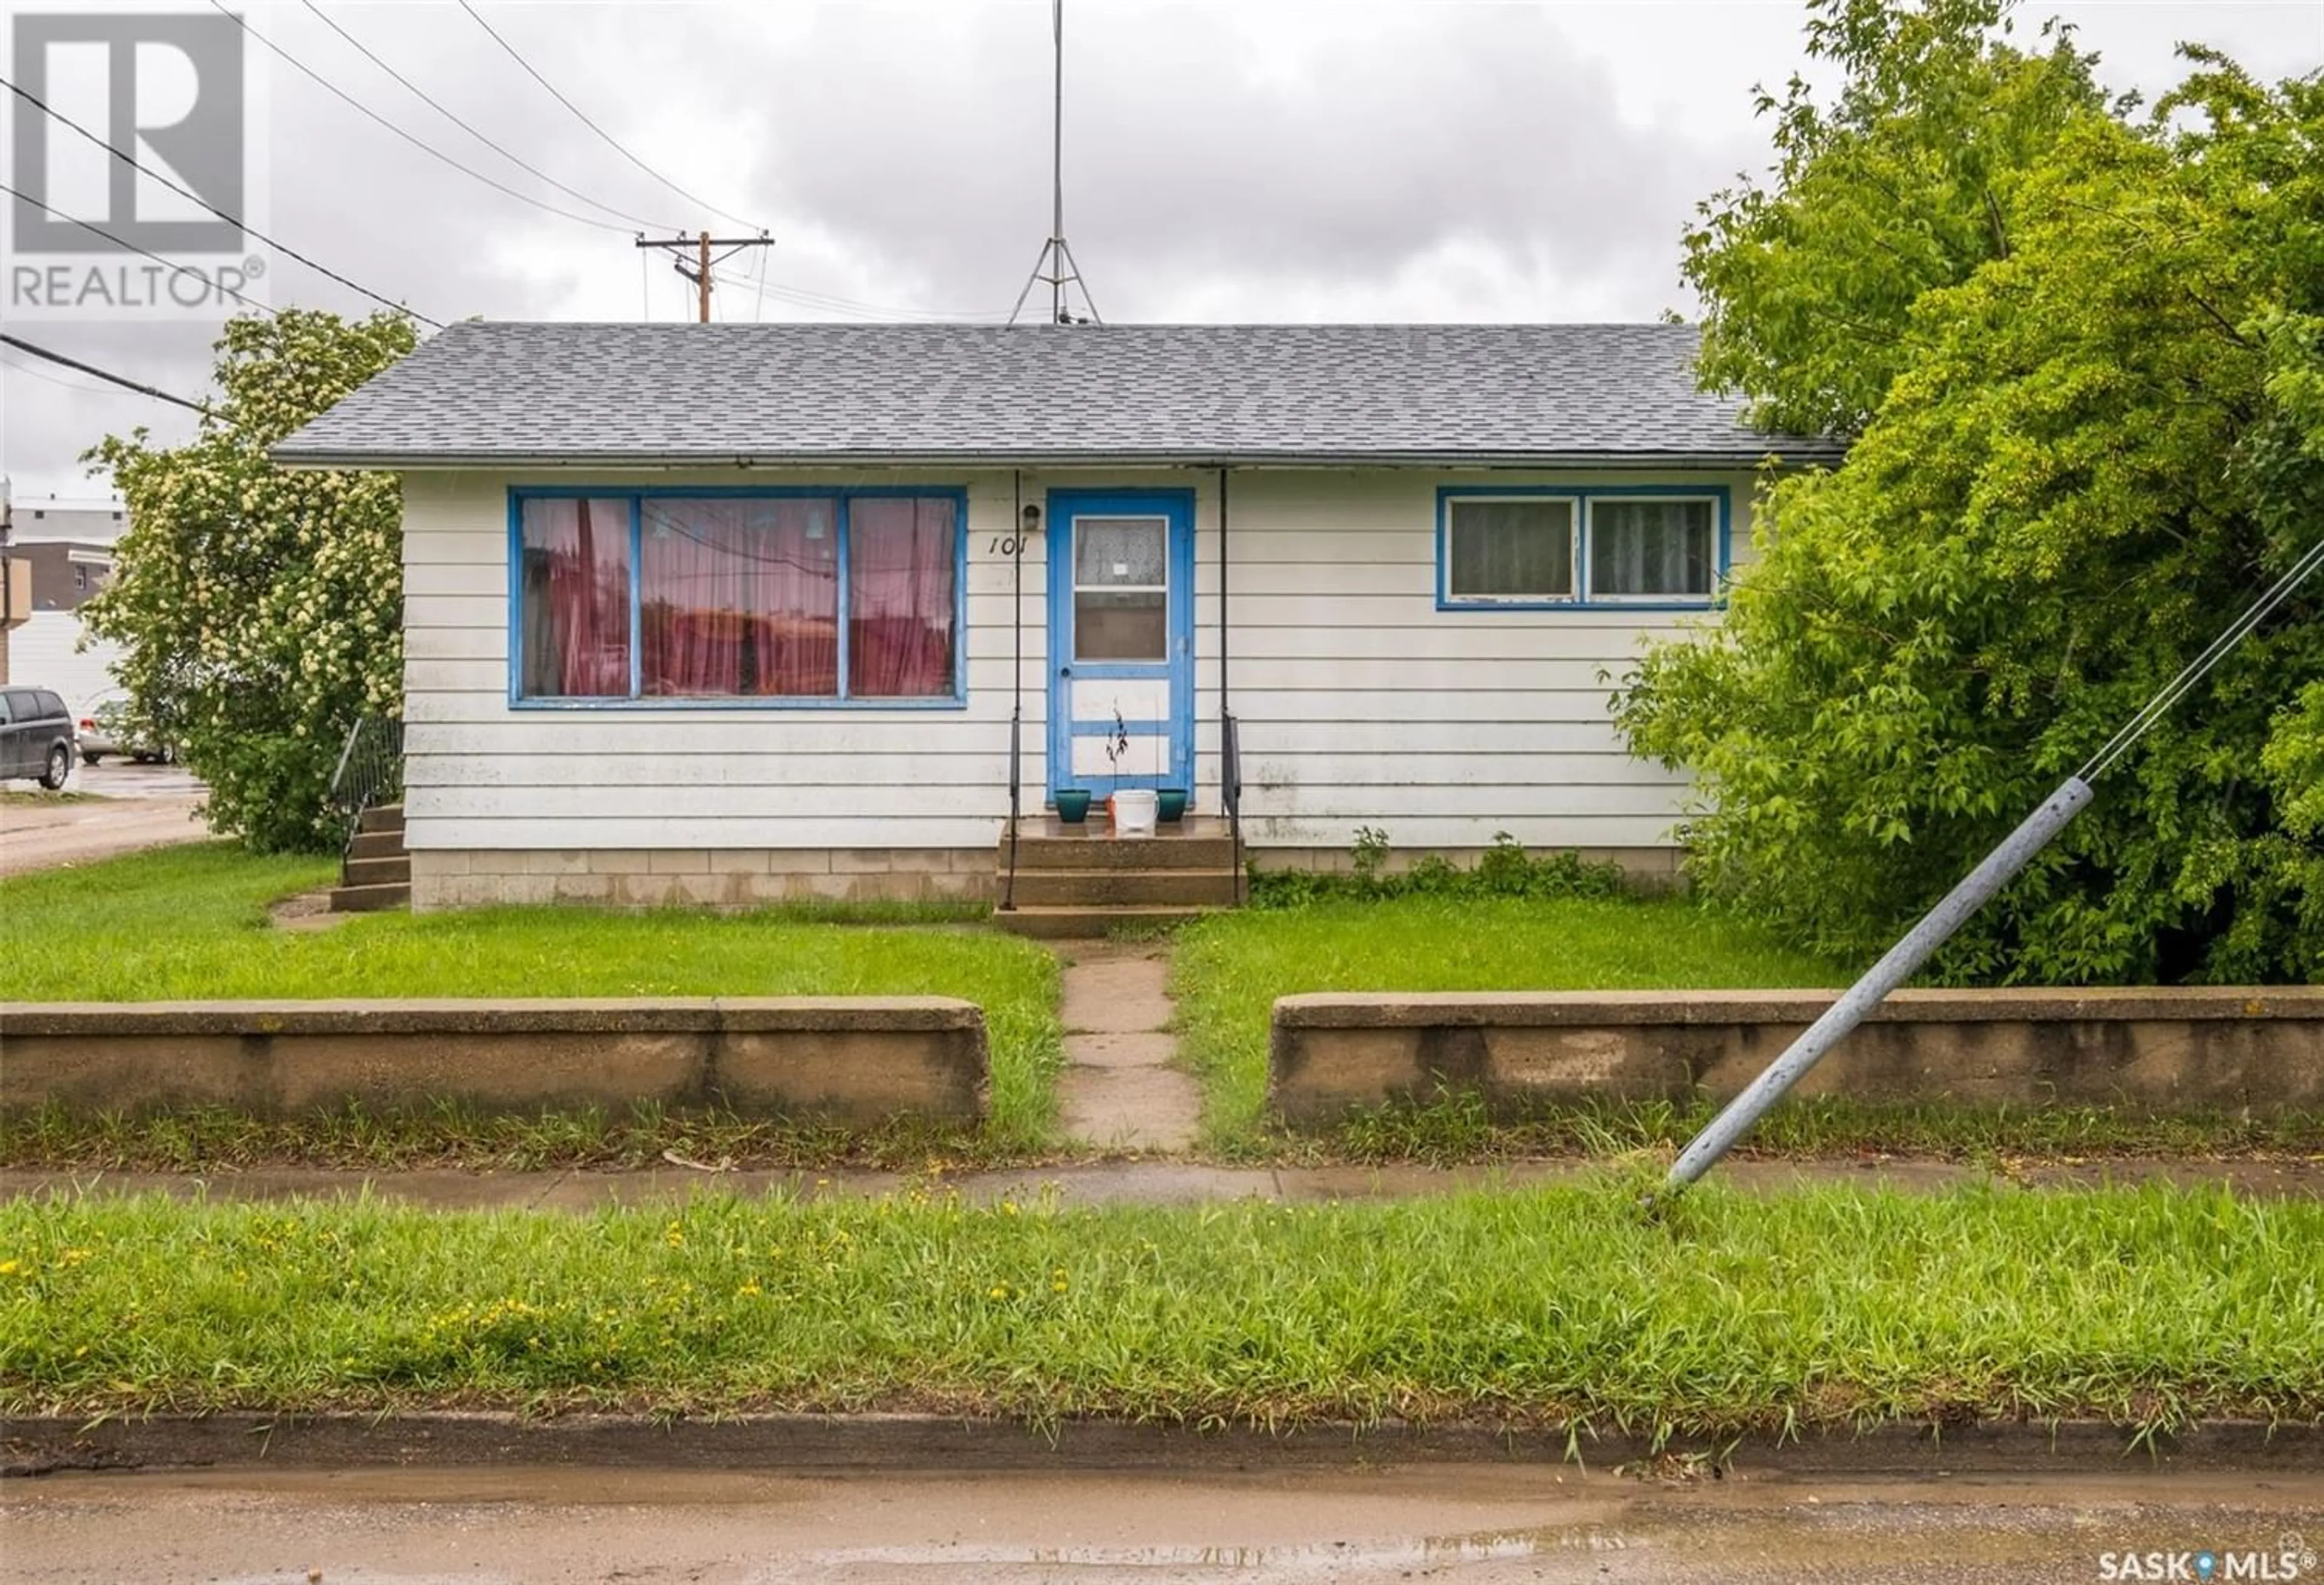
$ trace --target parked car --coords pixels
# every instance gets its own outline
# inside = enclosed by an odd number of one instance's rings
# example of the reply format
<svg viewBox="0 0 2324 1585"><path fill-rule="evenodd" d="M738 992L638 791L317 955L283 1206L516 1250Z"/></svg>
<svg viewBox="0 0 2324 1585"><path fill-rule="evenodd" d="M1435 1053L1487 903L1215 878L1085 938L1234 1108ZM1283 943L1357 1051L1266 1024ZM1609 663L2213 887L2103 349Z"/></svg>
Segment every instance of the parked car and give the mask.
<svg viewBox="0 0 2324 1585"><path fill-rule="evenodd" d="M78 721L78 751L83 763L94 766L107 757L126 757L139 763L175 763L176 745L165 742L157 743L133 721L126 695L116 692L101 696Z"/></svg>
<svg viewBox="0 0 2324 1585"><path fill-rule="evenodd" d="M36 779L52 791L63 788L70 773L77 745L75 723L61 697L51 690L12 686L0 691L0 779Z"/></svg>

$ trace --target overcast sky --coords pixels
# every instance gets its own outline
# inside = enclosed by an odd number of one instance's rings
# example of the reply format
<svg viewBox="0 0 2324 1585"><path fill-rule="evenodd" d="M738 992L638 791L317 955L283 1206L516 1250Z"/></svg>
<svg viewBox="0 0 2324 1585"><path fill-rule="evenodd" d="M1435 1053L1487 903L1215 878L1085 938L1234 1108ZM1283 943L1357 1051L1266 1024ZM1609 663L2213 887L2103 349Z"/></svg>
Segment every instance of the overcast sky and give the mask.
<svg viewBox="0 0 2324 1585"><path fill-rule="evenodd" d="M1066 233L1103 318L1135 320L1634 320L1694 308L1678 278L1678 236L1699 198L1769 156L1750 90L1798 67L1801 5L1782 3L1472 4L1456 0L1240 0L1234 4L1069 0L1066 22ZM1050 41L1047 0L929 5L478 4L479 12L546 78L653 171L778 239L767 254L738 256L716 298L718 318L1005 317L1048 234ZM692 290L633 232L737 228L640 170L565 109L456 4L326 5L324 14L479 132L613 214L530 177L419 99L301 5L253 5L250 23L338 89L460 163L604 227L544 212L432 158L265 51L265 230L323 263L436 319L690 318ZM2314 2L2102 3L2028 8L2020 28L2053 11L2077 23L2109 87L2158 92L2177 79L2176 42L2203 40L2272 79L2324 65L2324 6ZM143 423L175 438L191 415L5 350L0 354L0 457L18 495L92 493L75 456L101 434ZM204 394L214 325L45 321L11 327L28 338L189 397ZM345 288L278 258L272 300L356 311L370 306Z"/></svg>

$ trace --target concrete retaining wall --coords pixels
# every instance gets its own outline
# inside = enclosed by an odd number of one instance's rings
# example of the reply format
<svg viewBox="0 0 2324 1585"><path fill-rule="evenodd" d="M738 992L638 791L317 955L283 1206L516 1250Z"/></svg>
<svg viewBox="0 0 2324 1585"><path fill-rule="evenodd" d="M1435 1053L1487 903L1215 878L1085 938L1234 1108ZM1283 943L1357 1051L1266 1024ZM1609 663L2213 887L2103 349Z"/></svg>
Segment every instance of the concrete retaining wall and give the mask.
<svg viewBox="0 0 2324 1585"><path fill-rule="evenodd" d="M594 1107L620 1111L644 1101L678 1110L720 1107L746 1116L804 1116L860 1125L904 1115L960 1121L985 1115L990 1057L982 1010L967 1001L935 997L883 998L25 1004L0 1005L0 1108L17 1110L55 1101L77 1112L144 1112L196 1105L221 1106L263 1117L286 1117L355 1103L378 1109L454 1101L493 1112Z"/></svg>
<svg viewBox="0 0 2324 1585"><path fill-rule="evenodd" d="M1317 1124L1394 1099L1427 1100L1443 1090L1480 1093L1498 1114L1520 1113L1528 1104L1582 1099L1728 1099L1743 1088L1832 1001L1834 991L1654 991L1292 996L1276 1003L1268 1092L1274 1110L1292 1124ZM2324 988L1901 991L1805 1078L1794 1093L1840 1095L1870 1101L1952 1101L1969 1105L2102 1104L2150 1111L2242 1108L2324 1110Z"/></svg>

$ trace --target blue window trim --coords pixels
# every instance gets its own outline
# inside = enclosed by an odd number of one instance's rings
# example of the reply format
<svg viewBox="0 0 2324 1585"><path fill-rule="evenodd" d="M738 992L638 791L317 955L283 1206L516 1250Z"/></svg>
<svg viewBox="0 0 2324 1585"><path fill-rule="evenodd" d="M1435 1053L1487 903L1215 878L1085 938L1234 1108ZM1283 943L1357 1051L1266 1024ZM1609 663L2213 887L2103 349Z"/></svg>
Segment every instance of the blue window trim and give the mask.
<svg viewBox="0 0 2324 1585"><path fill-rule="evenodd" d="M1170 721L1124 722L1125 731L1167 736L1168 765L1159 776L1131 772L1113 779L1115 787L1193 788L1195 779L1194 687L1195 493L1190 489L1051 489L1044 509L1050 532L1047 544L1048 804L1056 789L1082 785L1072 774L1073 739L1111 734L1112 722L1073 722L1058 668L1072 663L1074 680L1148 680L1166 675L1172 705ZM1164 516L1168 524L1170 656L1165 664L1073 662L1060 650L1070 631L1071 557L1057 553L1068 524L1081 515Z"/></svg>
<svg viewBox="0 0 2324 1585"><path fill-rule="evenodd" d="M1435 607L1441 612L1559 612L1563 611L1693 612L1714 610L1723 605L1731 567L1731 487L1725 484L1641 484L1634 485L1441 485L1437 491L1435 538ZM1449 510L1451 502L1462 498L1564 500L1574 502L1573 542L1575 597L1550 600L1503 600L1452 596L1449 590ZM1714 506L1715 568L1713 591L1708 597L1676 599L1662 597L1590 597L1587 585L1593 501L1627 498L1692 499L1711 501Z"/></svg>
<svg viewBox="0 0 2324 1585"><path fill-rule="evenodd" d="M967 696L968 490L964 486L512 486L508 492L508 703L513 710L782 711L786 710L918 711L965 709ZM844 688L849 677L850 502L860 499L948 499L955 504L954 690L950 695L912 698L871 696L798 697L732 696L674 697L642 694L641 560L643 502L652 499L829 499L836 502L838 634L838 673ZM521 532L523 503L532 500L628 500L630 510L629 580L631 613L631 696L526 696L522 693Z"/></svg>

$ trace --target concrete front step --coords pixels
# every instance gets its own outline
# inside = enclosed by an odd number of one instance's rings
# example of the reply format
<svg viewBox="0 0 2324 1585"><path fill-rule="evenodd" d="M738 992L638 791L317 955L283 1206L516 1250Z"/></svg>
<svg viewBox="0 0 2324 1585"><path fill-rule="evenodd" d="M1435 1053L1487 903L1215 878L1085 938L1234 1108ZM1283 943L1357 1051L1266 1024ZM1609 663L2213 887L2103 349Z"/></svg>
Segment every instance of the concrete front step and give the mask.
<svg viewBox="0 0 2324 1585"><path fill-rule="evenodd" d="M330 910L335 913L355 913L385 911L409 907L411 889L407 882L340 886L330 892Z"/></svg>
<svg viewBox="0 0 2324 1585"><path fill-rule="evenodd" d="M411 875L409 856L400 855L392 857L350 858L344 865L343 884L349 887L385 884L409 884Z"/></svg>
<svg viewBox="0 0 2324 1585"><path fill-rule="evenodd" d="M352 840L347 851L347 856L350 861L400 858L406 856L403 834L400 829L395 831L358 833Z"/></svg>
<svg viewBox="0 0 2324 1585"><path fill-rule="evenodd" d="M1007 933L1039 939L1075 939L1102 938L1119 929L1143 929L1170 926L1197 919L1214 910L1198 907L1131 906L1113 908L1084 908L1051 906L1020 907L1011 911L994 911L992 923Z"/></svg>
<svg viewBox="0 0 2324 1585"><path fill-rule="evenodd" d="M355 839L346 846L347 858L401 858L404 853L404 834L401 832L355 832Z"/></svg>
<svg viewBox="0 0 2324 1585"><path fill-rule="evenodd" d="M1016 859L1020 878L1028 870L1102 871L1185 869L1231 872L1234 864L1234 848L1231 837L1204 835L1116 838L1101 827L1093 836L1021 836ZM1001 871L1006 873L1010 856L1008 837L1001 837L996 854Z"/></svg>
<svg viewBox="0 0 2324 1585"><path fill-rule="evenodd" d="M1231 870L1166 869L1162 870L1099 870L1027 869L1020 868L1015 880L1014 898L1019 905L1092 908L1154 905L1229 908L1236 903L1236 876ZM1005 869L1000 880L1004 889L1007 883Z"/></svg>
<svg viewBox="0 0 2324 1585"><path fill-rule="evenodd" d="M363 833L401 833L405 829L404 810L401 805L374 806L364 810L359 818L358 832Z"/></svg>

